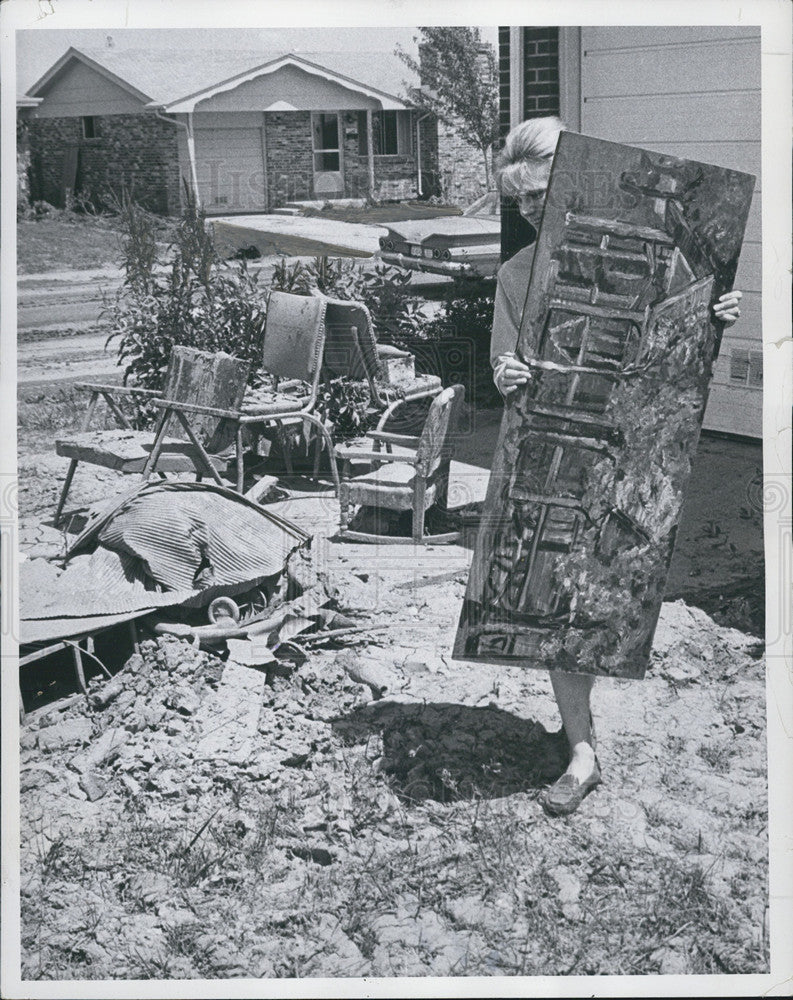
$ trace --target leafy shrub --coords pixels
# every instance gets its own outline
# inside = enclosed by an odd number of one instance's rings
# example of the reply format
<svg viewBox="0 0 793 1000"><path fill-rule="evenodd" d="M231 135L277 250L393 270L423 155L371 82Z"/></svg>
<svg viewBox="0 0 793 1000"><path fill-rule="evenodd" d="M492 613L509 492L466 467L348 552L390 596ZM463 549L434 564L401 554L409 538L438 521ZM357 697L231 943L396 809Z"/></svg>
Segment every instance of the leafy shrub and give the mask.
<svg viewBox="0 0 793 1000"><path fill-rule="evenodd" d="M369 409L371 401L369 388L367 384L344 377L339 377L323 383L320 388L317 404L318 415L327 423L332 424L332 438L337 441L348 440L365 434L374 424L373 416Z"/></svg>
<svg viewBox="0 0 793 1000"><path fill-rule="evenodd" d="M156 236L156 223L152 216L129 199L122 205L124 282L116 295L105 301L105 315L109 316L113 328L107 343L117 340L119 361L125 363L124 384L147 389L162 389L173 345L184 345L211 352L221 350L253 363L260 353L265 319L265 295L255 275L243 263L232 265L218 262L210 233L205 229L205 215L190 201L169 248L166 266L160 266ZM136 415L139 426L148 423L152 415L151 409L142 403Z"/></svg>
<svg viewBox="0 0 793 1000"><path fill-rule="evenodd" d="M437 342L441 349L435 354L439 359L436 372L445 384L458 380L465 385L467 402L480 407L499 405L501 398L493 383L489 355L495 290L492 283L458 280L452 286L437 316L425 324L422 331L423 339ZM443 341L465 341L464 351L470 352L462 374L459 359L443 351ZM416 342L405 342L402 346L409 350L416 350Z"/></svg>
<svg viewBox="0 0 793 1000"><path fill-rule="evenodd" d="M492 313L492 290L485 286L457 282L436 317L429 320L416 303L410 286L411 272L380 263L363 268L357 260L318 256L308 263L279 260L267 288L256 273L248 270L245 260L221 261L216 253L211 232L205 227L205 216L187 194L185 211L164 254L160 249L161 220L137 205L129 193L122 193L115 206L121 222L124 278L120 291L106 300L104 312L113 327L107 342L116 341L125 385L161 390L174 344L212 352L222 350L251 363L251 380L255 380L266 318L266 293L271 289L309 296L316 290L333 298L362 301L369 307L377 340L418 353L419 370L439 375L445 384L450 380L442 346L443 339L466 337L474 347L470 376L467 380L468 399L482 404L499 399L492 385L487 357ZM368 387L339 378L325 387L320 409L335 426L339 437L355 436L367 430ZM143 402L136 409L137 426L147 425L155 412ZM415 350L418 344L437 342L442 348L430 354Z"/></svg>

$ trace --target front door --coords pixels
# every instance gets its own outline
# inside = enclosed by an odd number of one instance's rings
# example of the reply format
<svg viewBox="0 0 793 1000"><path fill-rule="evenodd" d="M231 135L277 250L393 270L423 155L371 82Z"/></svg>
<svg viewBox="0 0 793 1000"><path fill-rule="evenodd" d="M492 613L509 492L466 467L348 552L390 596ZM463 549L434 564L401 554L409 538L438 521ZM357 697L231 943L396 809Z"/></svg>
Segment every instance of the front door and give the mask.
<svg viewBox="0 0 793 1000"><path fill-rule="evenodd" d="M313 182L314 198L330 198L341 197L344 192L342 169L342 152L340 146L339 117L337 113L315 112L312 116Z"/></svg>

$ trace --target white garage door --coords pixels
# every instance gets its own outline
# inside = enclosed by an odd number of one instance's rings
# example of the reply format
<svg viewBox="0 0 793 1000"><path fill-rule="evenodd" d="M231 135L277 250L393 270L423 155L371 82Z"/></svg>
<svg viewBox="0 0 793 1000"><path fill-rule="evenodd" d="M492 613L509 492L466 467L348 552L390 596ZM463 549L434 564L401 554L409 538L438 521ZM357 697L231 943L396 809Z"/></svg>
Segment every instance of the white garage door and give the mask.
<svg viewBox="0 0 793 1000"><path fill-rule="evenodd" d="M706 428L759 437L762 433L762 404L760 122L760 29L726 26L650 27L585 27L581 29L581 132L752 173L757 181L735 285L744 292L741 320L724 335L704 422Z"/></svg>
<svg viewBox="0 0 793 1000"><path fill-rule="evenodd" d="M265 180L261 128L241 128L195 129L196 164L199 188L203 206L209 214L262 211L266 210Z"/></svg>

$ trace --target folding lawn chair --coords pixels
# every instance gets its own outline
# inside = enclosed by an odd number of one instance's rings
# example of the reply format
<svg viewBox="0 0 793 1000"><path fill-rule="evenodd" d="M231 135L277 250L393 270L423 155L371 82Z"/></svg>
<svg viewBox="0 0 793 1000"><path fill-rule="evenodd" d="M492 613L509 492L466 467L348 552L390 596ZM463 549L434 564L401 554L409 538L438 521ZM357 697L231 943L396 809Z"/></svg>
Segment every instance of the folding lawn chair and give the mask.
<svg viewBox="0 0 793 1000"><path fill-rule="evenodd" d="M236 416L244 395L248 364L223 352L212 354L176 345L172 350L163 392L91 383L80 384L91 396L81 432L56 440L56 453L71 460L56 510L55 523L59 523L78 463L82 461L128 474L142 474L146 479L154 472L193 472L201 479L206 473L222 486L220 475L236 460L237 491L242 492L243 459L242 437ZM118 401L135 395L146 397L162 411L155 432L134 430ZM118 429L90 431L89 426L101 396L119 425ZM168 434L175 418L179 425L174 436Z"/></svg>

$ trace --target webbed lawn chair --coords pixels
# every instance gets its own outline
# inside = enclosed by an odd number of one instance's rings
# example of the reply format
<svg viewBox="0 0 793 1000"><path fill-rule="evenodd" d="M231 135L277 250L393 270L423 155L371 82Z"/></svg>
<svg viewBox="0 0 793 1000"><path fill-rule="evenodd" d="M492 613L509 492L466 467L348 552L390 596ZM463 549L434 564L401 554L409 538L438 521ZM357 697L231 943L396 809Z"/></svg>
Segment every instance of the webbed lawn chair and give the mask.
<svg viewBox="0 0 793 1000"><path fill-rule="evenodd" d="M59 523L78 463L82 461L128 474L142 474L146 479L154 472L194 472L199 479L208 474L221 486L221 475L236 460L237 491L242 492L243 458L241 433L235 417L243 398L249 364L222 352L212 354L177 345L172 350L164 387L161 392L113 385L83 383L77 386L90 392L91 396L81 432L56 440L56 453L71 459L55 515L55 524ZM162 410L155 432L134 430L119 401L134 395L145 397ZM119 425L118 429L90 431L89 426L101 396ZM176 421L173 435L168 432Z"/></svg>
<svg viewBox="0 0 793 1000"><path fill-rule="evenodd" d="M283 452L287 473L292 471L289 442L285 429L298 423L315 428L328 450L334 486L338 494L339 480L330 433L315 411L317 400L326 336L326 299L322 296L302 296L273 290L268 302L261 367L264 384L248 392L237 417L240 427L255 431L257 426L274 425Z"/></svg>
<svg viewBox="0 0 793 1000"><path fill-rule="evenodd" d="M340 506L340 537L355 541L421 543L452 542L459 538L459 531L433 535L425 535L425 514L434 503L441 511L446 509L450 463L453 451L453 435L457 425L464 396L464 386L456 385L441 391L433 400L420 436L401 435L379 430L369 432L364 440L370 444L368 452L359 445L337 445L336 458L342 462L342 477L339 494ZM412 510L412 537L388 536L349 529L351 507L359 506L398 511ZM372 468L364 474L351 475L353 463L368 463ZM388 453L376 449L382 444L397 446L401 451Z"/></svg>

